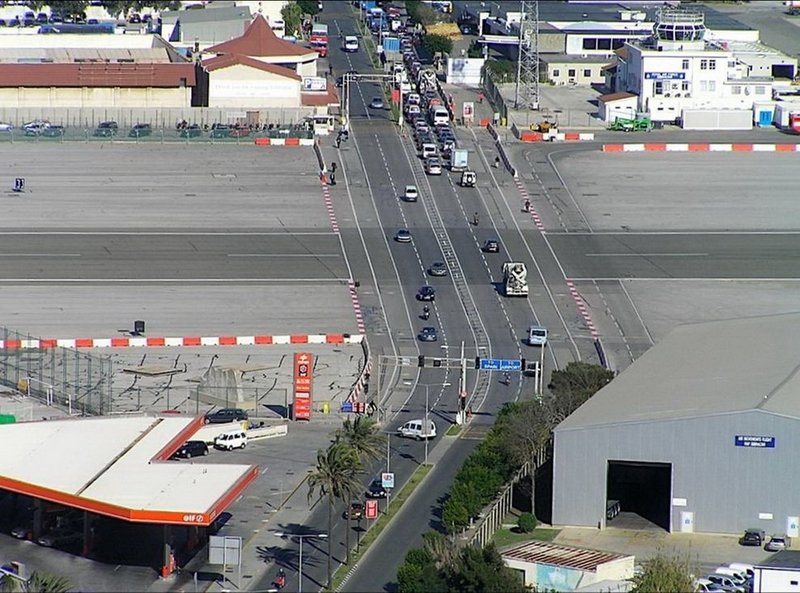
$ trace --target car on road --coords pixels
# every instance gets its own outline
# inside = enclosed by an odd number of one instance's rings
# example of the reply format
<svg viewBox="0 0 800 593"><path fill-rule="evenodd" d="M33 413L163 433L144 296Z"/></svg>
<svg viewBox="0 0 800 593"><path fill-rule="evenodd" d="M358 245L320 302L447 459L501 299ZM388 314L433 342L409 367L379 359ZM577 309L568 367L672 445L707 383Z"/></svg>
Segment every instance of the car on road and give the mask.
<svg viewBox="0 0 800 593"><path fill-rule="evenodd" d="M133 126L128 135L131 137L137 138L149 136L152 134L152 129L150 124L144 123L140 123Z"/></svg>
<svg viewBox="0 0 800 593"><path fill-rule="evenodd" d="M400 228L397 232L395 236L395 241L399 243L410 243L412 240L411 234L409 230L404 228Z"/></svg>
<svg viewBox="0 0 800 593"><path fill-rule="evenodd" d="M418 440L435 438L437 433L435 423L429 419L427 421L427 431L424 427L425 419L417 419L407 422L397 429L398 436L409 438L413 438Z"/></svg>
<svg viewBox="0 0 800 593"><path fill-rule="evenodd" d="M442 175L442 166L441 161L437 158L433 157L427 159L425 165L425 170L428 175Z"/></svg>
<svg viewBox="0 0 800 593"><path fill-rule="evenodd" d="M435 301L435 289L431 286L425 285L420 287L418 291L416 296L417 300L422 301Z"/></svg>
<svg viewBox="0 0 800 593"><path fill-rule="evenodd" d="M388 493L387 489L383 487L381 478L376 478L371 481L366 490L365 495L370 498L386 498Z"/></svg>
<svg viewBox="0 0 800 593"><path fill-rule="evenodd" d="M428 269L428 274L431 276L440 277L447 276L448 268L445 262L439 261L434 261Z"/></svg>
<svg viewBox="0 0 800 593"><path fill-rule="evenodd" d="M765 551L775 552L787 549L790 547L788 537L784 535L772 535L769 540L764 547Z"/></svg>
<svg viewBox="0 0 800 593"><path fill-rule="evenodd" d="M436 342L438 339L438 333L435 327L427 326L422 328L418 336L419 340L423 342Z"/></svg>
<svg viewBox="0 0 800 593"><path fill-rule="evenodd" d="M756 528L749 528L751 529L746 529L743 535L739 540L739 544L743 546L755 546L760 547L764 542L765 534L764 530Z"/></svg>
<svg viewBox="0 0 800 593"><path fill-rule="evenodd" d="M184 443L171 457L172 459L185 458L189 458L208 455L209 451L207 444L203 441L199 440L191 440Z"/></svg>
<svg viewBox="0 0 800 593"><path fill-rule="evenodd" d="M347 519L358 520L362 518L364 513L364 504L359 501L352 501L349 508L345 510L343 514L343 518Z"/></svg>
<svg viewBox="0 0 800 593"><path fill-rule="evenodd" d="M380 97L373 97L369 104L369 108L374 109L384 109L385 105L383 99Z"/></svg>
<svg viewBox="0 0 800 593"><path fill-rule="evenodd" d="M545 327L538 325L530 325L527 332L526 343L531 346L544 346L547 342L548 332Z"/></svg>
<svg viewBox="0 0 800 593"><path fill-rule="evenodd" d="M499 253L499 241L495 239L486 240L481 248L482 251L486 253Z"/></svg>
<svg viewBox="0 0 800 593"><path fill-rule="evenodd" d="M403 199L408 202L416 202L418 199L418 191L415 185L406 185L404 190Z"/></svg>
<svg viewBox="0 0 800 593"><path fill-rule="evenodd" d="M346 52L350 53L354 53L358 51L359 47L359 42L357 37L353 36L345 36L344 40L343 49Z"/></svg>
<svg viewBox="0 0 800 593"><path fill-rule="evenodd" d="M205 424L212 424L227 423L237 421L243 421L248 419L248 415L245 410L236 408L223 408L211 413L206 414L204 420Z"/></svg>

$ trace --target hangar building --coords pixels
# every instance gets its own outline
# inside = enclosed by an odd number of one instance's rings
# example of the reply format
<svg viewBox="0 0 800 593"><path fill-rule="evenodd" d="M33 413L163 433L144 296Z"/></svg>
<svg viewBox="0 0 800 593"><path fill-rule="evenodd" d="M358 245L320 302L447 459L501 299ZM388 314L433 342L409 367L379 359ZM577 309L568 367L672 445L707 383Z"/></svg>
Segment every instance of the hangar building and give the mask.
<svg viewBox="0 0 800 593"><path fill-rule="evenodd" d="M800 329L800 313L686 325L676 329L554 429L552 522L559 525L636 527L656 525L668 531L719 533L737 533L752 527L797 538L800 521L800 491L796 487L796 476L800 474L800 359L797 346Z"/></svg>

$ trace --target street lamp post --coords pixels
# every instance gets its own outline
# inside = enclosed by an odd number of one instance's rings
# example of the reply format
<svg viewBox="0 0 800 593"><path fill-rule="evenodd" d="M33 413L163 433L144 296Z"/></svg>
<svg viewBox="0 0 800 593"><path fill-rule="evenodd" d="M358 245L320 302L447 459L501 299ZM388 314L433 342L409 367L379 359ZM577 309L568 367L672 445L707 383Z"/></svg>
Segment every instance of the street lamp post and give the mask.
<svg viewBox="0 0 800 593"><path fill-rule="evenodd" d="M326 539L329 535L324 533L301 534L290 532L276 532L275 535L282 538L297 538L299 541L298 575L298 593L302 593L302 579L303 545L303 539Z"/></svg>

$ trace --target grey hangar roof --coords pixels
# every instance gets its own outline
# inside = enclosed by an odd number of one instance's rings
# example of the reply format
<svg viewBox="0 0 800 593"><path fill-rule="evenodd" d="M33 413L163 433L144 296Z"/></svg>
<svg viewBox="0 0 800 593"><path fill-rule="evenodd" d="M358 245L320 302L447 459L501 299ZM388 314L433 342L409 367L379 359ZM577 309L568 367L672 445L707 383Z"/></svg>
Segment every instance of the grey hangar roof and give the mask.
<svg viewBox="0 0 800 593"><path fill-rule="evenodd" d="M760 409L772 413L800 419L800 313L747 318L684 325L676 328L558 426L556 432L634 422L668 420L734 413Z"/></svg>

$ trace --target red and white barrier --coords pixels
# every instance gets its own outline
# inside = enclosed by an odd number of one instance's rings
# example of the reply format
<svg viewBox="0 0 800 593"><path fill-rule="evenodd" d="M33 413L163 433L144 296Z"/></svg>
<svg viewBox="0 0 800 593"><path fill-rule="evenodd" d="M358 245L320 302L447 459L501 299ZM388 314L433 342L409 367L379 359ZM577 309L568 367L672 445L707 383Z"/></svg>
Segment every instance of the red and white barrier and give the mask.
<svg viewBox="0 0 800 593"><path fill-rule="evenodd" d="M260 137L255 139L254 143L258 146L314 146L314 139L300 138L266 138Z"/></svg>
<svg viewBox="0 0 800 593"><path fill-rule="evenodd" d="M227 336L140 337L126 337L96 338L0 340L0 349L43 349L59 347L72 348L115 348L229 346L289 345L294 344L360 344L365 337L361 334L344 334L299 334L277 335Z"/></svg>
<svg viewBox="0 0 800 593"><path fill-rule="evenodd" d="M788 144L730 143L632 143L630 144L603 144L603 152L800 152L800 144Z"/></svg>

